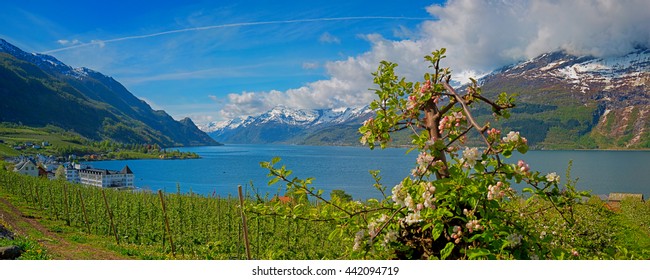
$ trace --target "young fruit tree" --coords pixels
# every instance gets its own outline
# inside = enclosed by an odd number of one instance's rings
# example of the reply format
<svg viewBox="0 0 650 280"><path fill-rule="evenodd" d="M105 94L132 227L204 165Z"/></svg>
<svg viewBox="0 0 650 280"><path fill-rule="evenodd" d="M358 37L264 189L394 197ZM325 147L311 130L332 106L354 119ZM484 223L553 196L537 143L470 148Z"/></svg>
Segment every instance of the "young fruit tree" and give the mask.
<svg viewBox="0 0 650 280"><path fill-rule="evenodd" d="M418 153L415 165L411 172L386 195L387 188L381 184L378 171L370 171L376 181L375 187L385 196L383 200L371 199L364 203L344 201L336 197L326 199L321 191L310 186L313 179L288 178L292 172L284 167L275 168L279 158L261 165L270 170L271 183L282 181L286 184L288 193L298 205L288 210L283 205L263 206L259 211L273 212L320 221L327 220L336 222L340 227L329 236L348 235L351 245L348 257L357 258L443 259L546 259L574 257L579 253L569 247L558 246L540 234L535 226L535 216L550 210L569 227L573 222L573 207L586 193L577 193L572 181L562 186L557 173L543 174L532 170L526 162L507 163L513 152L526 153L528 149L527 140L516 131L503 133L488 122L479 123L472 110L481 104L490 108L496 120L509 117L508 109L515 107L515 96L502 93L492 99L482 95L475 79L461 92L450 86L451 70L440 66L446 49L440 49L425 57L430 64L431 73L424 74L423 81L409 82L395 74L396 63L382 61L373 74L377 98L369 106L376 113L359 128L361 143L373 149L378 146L384 148L390 145L393 134L406 129L411 135L412 150ZM519 193L511 187L521 183L527 186ZM300 205L313 204L318 201L318 211Z"/></svg>

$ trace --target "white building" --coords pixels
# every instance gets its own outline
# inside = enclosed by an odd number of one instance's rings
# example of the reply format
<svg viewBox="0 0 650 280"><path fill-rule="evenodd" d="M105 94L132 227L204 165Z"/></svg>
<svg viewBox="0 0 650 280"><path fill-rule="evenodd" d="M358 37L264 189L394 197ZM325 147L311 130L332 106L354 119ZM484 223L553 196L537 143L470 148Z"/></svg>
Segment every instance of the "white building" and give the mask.
<svg viewBox="0 0 650 280"><path fill-rule="evenodd" d="M70 182L76 183L80 183L79 170L72 164L66 164L64 165L65 169L66 180Z"/></svg>
<svg viewBox="0 0 650 280"><path fill-rule="evenodd" d="M130 188L134 188L134 174L127 165L120 171L116 171L112 170L88 168L84 169L78 169L79 183L87 185L101 187Z"/></svg>
<svg viewBox="0 0 650 280"><path fill-rule="evenodd" d="M26 159L19 162L19 163L15 165L14 171L19 173L22 174L31 176L36 177L39 175L39 171L37 165L30 159Z"/></svg>

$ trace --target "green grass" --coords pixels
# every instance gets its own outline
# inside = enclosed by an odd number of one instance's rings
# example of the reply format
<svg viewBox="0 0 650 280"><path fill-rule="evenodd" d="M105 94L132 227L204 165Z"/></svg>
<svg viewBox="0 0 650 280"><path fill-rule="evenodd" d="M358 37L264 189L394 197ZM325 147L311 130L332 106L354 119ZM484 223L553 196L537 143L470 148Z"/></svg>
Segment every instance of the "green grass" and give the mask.
<svg viewBox="0 0 650 280"><path fill-rule="evenodd" d="M47 252L47 250L36 241L38 238L43 236L30 231L31 234L27 236L19 235L14 233L13 239L4 238L0 238L0 247L15 245L21 248L22 252L23 252L19 258L21 260L42 260L51 259ZM0 218L0 223L3 227L12 232L15 230L3 221L1 216ZM5 207L5 204L0 204L0 207Z"/></svg>
<svg viewBox="0 0 650 280"><path fill-rule="evenodd" d="M5 143L0 143L0 156L9 157L21 154L35 154L39 153L46 154L56 154L58 149L65 148L72 150L83 150L87 148L82 144L88 140L72 132L66 132L60 129L51 126L39 128L34 128L19 126L8 124L0 124L0 139ZM50 146L43 147L40 149L29 148L19 151L13 149L14 146L25 144L27 142L32 142L33 144L40 145L44 142L49 142Z"/></svg>
<svg viewBox="0 0 650 280"><path fill-rule="evenodd" d="M23 252L18 259L21 260L46 260L51 258L48 254L46 249L45 249L36 241L32 239L21 236L17 236L12 240L8 239L0 238L0 247L15 245L21 248Z"/></svg>

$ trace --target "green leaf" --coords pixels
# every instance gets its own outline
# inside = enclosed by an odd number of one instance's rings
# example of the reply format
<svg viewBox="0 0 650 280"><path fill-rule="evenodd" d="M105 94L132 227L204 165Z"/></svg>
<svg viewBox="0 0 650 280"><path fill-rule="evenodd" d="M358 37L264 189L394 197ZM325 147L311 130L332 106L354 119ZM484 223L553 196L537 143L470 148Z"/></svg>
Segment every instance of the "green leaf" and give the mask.
<svg viewBox="0 0 650 280"><path fill-rule="evenodd" d="M484 171L485 171L485 167L481 162L477 162L475 165L474 169L478 172L481 173Z"/></svg>
<svg viewBox="0 0 650 280"><path fill-rule="evenodd" d="M441 255L441 259L443 259L443 260L450 256L453 250L454 246L455 246L453 242L448 242L444 248L440 251Z"/></svg>
<svg viewBox="0 0 650 280"><path fill-rule="evenodd" d="M437 240L440 236L442 233L444 229L444 225L441 223L436 223L433 228L432 231L432 237L433 241Z"/></svg>
<svg viewBox="0 0 650 280"><path fill-rule="evenodd" d="M525 154L528 150L528 146L526 145L519 145L517 148L517 152L518 150L521 154Z"/></svg>
<svg viewBox="0 0 650 280"><path fill-rule="evenodd" d="M488 250L484 248L476 248L474 249L469 249L467 252L467 254L469 259L479 259L479 258L491 255L491 252Z"/></svg>
<svg viewBox="0 0 650 280"><path fill-rule="evenodd" d="M276 184L279 180L281 178L277 177L272 178L270 181L269 179L268 185L270 186Z"/></svg>

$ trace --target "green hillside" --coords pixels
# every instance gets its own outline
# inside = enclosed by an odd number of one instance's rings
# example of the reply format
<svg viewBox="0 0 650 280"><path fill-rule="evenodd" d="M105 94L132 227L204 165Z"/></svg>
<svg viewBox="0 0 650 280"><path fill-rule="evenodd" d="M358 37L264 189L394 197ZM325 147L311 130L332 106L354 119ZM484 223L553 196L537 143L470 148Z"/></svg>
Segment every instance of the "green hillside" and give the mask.
<svg viewBox="0 0 650 280"><path fill-rule="evenodd" d="M163 146L218 145L218 143L196 127L189 119L177 121L163 111L156 111L143 101L134 96L117 81L100 73L87 69L73 69L62 64L58 65L39 62L40 58L23 52L14 47L11 54L0 49L0 110L0 121L36 127L55 126L68 131L73 131L94 141L109 140L125 143L153 143Z"/></svg>
<svg viewBox="0 0 650 280"><path fill-rule="evenodd" d="M155 144L127 144L106 140L99 142L91 140L74 132L66 131L62 129L51 125L39 128L23 126L9 123L0 123L0 159L22 155L34 155L38 154L64 157L70 155L78 156L86 160L99 159L143 159L147 158L158 159L169 159L198 158L198 154L186 152L180 152L174 149L170 150L162 148ZM31 147L25 144L32 143ZM20 151L15 148L20 146Z"/></svg>

